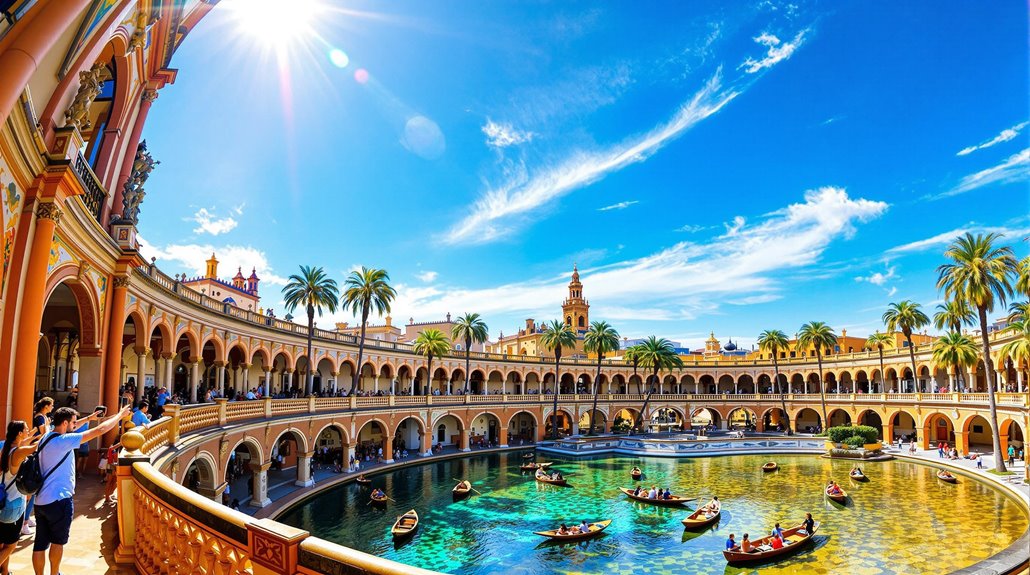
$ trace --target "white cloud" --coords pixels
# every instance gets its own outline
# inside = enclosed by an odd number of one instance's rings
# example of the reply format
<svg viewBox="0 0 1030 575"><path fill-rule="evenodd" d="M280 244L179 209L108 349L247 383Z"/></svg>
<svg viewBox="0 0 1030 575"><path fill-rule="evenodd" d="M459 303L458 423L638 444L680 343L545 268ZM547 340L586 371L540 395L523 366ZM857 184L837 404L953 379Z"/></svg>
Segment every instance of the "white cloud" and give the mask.
<svg viewBox="0 0 1030 575"><path fill-rule="evenodd" d="M481 130L486 136L486 144L491 147L498 148L503 148L530 142L535 135L533 132L516 130L511 123L497 123L488 118L486 124L482 126Z"/></svg>
<svg viewBox="0 0 1030 575"><path fill-rule="evenodd" d="M192 221L199 225L192 230L196 234L207 233L213 235L218 235L229 232L237 227L238 223L233 217L218 218L216 214L205 208L200 208L193 216L187 219L187 221ZM242 215L243 206L242 204L232 210L238 215Z"/></svg>
<svg viewBox="0 0 1030 575"><path fill-rule="evenodd" d="M1030 147L1011 156L998 165L964 177L956 186L945 192L932 197L931 199L938 199L958 195L995 183L1004 184L1030 180Z"/></svg>
<svg viewBox="0 0 1030 575"><path fill-rule="evenodd" d="M706 230L711 229L711 226L694 225L686 224L675 230L675 231L687 233L695 233Z"/></svg>
<svg viewBox="0 0 1030 575"><path fill-rule="evenodd" d="M734 216L733 222L724 222L724 226L726 231L723 237L734 237L744 226L747 220L742 216Z"/></svg>
<svg viewBox="0 0 1030 575"><path fill-rule="evenodd" d="M427 271L416 274L416 276L420 281L428 283L432 283L436 280L438 276L438 272L434 271Z"/></svg>
<svg viewBox="0 0 1030 575"><path fill-rule="evenodd" d="M895 267L892 266L887 269L886 273L880 272L875 272L867 276L859 276L855 277L855 282L867 282L878 286L882 286L889 280L895 278Z"/></svg>
<svg viewBox="0 0 1030 575"><path fill-rule="evenodd" d="M1030 122L1023 122L1004 130L993 138L977 145L968 147L961 150L955 155L959 156L964 156L978 150L994 146L994 145L1015 139L1018 135Z"/></svg>
<svg viewBox="0 0 1030 575"><path fill-rule="evenodd" d="M897 293L898 289L896 286L892 286L888 291L887 293L887 297L891 297L895 295Z"/></svg>
<svg viewBox="0 0 1030 575"><path fill-rule="evenodd" d="M685 102L671 119L645 134L598 152L579 151L555 165L531 175L523 163L510 170L505 181L489 190L474 203L469 213L452 227L442 239L447 243L482 243L495 240L513 231L513 218L524 217L534 210L572 191L604 178L607 174L646 160L666 143L717 112L739 94L735 89L722 89L719 72L689 101Z"/></svg>
<svg viewBox="0 0 1030 575"><path fill-rule="evenodd" d="M754 41L768 48L766 54L760 61L749 57L737 69L743 69L748 73L755 73L763 69L769 68L781 61L788 59L804 42L804 36L809 30L805 29L798 33L791 41L783 42L775 35L768 33L763 33L754 39Z"/></svg>
<svg viewBox="0 0 1030 575"><path fill-rule="evenodd" d="M284 286L288 280L274 272L264 252L251 246L238 246L234 245L216 246L209 244L172 244L161 247L150 244L140 236L137 236L140 244L140 252L147 259L153 257L157 258L157 264L165 273L172 274L184 272L191 277L204 275L207 261L213 252L219 261L219 274L223 279L233 276L238 268L243 270L245 276L249 275L251 268L255 270L263 285Z"/></svg>
<svg viewBox="0 0 1030 575"><path fill-rule="evenodd" d="M1009 238L1017 237L1030 233L1030 228L1018 228L999 226L982 226L971 222L965 226L934 235L928 238L907 243L888 249L886 253L909 253L923 251L944 246L953 242L956 238L967 233L979 234L992 233L1002 234Z"/></svg>
<svg viewBox="0 0 1030 575"><path fill-rule="evenodd" d="M734 242L725 242L721 236L713 236L702 242L681 242L648 256L581 270L585 287L598 315L607 318L602 310L616 318L647 320L689 319L703 313L713 313L720 304L752 305L777 299L800 269L816 264L831 242L852 237L858 224L879 217L888 209L887 203L851 198L842 188L825 187L807 192L803 202L793 204L738 227ZM451 286L398 286L397 316L438 317L453 310L474 310L487 316L521 314L541 320L550 319L567 290L568 274L564 273L554 277L476 289ZM620 307L623 302L633 302L631 307Z"/></svg>
<svg viewBox="0 0 1030 575"><path fill-rule="evenodd" d="M597 209L600 211L621 210L629 207L640 202L636 200L630 201L624 201Z"/></svg>

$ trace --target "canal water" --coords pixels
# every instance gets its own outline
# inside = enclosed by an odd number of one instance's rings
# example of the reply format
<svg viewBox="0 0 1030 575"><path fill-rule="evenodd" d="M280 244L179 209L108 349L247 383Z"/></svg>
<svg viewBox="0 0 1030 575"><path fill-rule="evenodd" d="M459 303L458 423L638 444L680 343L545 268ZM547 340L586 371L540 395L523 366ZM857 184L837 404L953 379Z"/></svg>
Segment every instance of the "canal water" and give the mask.
<svg viewBox="0 0 1030 575"><path fill-rule="evenodd" d="M541 484L519 470L523 452L474 456L429 463L370 477L393 499L385 510L369 505L369 489L351 483L330 489L287 511L279 520L333 542L399 562L441 572L465 575L605 574L612 575L787 573L872 575L885 574L947 573L970 565L1006 548L1026 530L1028 519L1017 503L984 484L960 476L957 486L938 481L933 467L898 461L863 464L869 482L857 483L848 479L851 462L808 456L732 456L683 459L613 456L567 459L538 454L538 459L552 461L574 487L564 488ZM766 536L776 521L785 526L799 523L807 511L823 524L813 542L800 552L770 564L739 568L728 566L721 552L728 534ZM690 512L686 509L657 507L628 500L616 487L634 485L628 473L635 464L646 472L643 484L672 488L673 493L698 498L699 505L718 495L723 511L719 525L698 533L685 531L680 521ZM551 544L532 532L568 524L612 518L612 524L600 537L575 544ZM409 541L396 546L388 532L396 516L414 507L422 518L418 531ZM821 488L833 478L850 494L845 507L826 500ZM451 491L456 478L468 478L479 493L455 503ZM781 468L773 473L762 473L761 464L775 459Z"/></svg>

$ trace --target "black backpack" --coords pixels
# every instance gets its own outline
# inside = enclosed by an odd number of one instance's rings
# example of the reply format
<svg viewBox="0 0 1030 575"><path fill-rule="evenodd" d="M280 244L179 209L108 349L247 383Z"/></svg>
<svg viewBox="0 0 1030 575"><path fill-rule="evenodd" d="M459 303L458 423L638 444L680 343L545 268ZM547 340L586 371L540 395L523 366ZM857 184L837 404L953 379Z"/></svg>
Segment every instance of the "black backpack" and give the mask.
<svg viewBox="0 0 1030 575"><path fill-rule="evenodd" d="M26 496L35 495L42 487L51 474L59 468L69 456L70 452L66 454L57 464L44 474L41 469L40 454L48 442L59 434L51 433L37 448L32 454L28 455L22 463L16 475L15 482L19 492Z"/></svg>

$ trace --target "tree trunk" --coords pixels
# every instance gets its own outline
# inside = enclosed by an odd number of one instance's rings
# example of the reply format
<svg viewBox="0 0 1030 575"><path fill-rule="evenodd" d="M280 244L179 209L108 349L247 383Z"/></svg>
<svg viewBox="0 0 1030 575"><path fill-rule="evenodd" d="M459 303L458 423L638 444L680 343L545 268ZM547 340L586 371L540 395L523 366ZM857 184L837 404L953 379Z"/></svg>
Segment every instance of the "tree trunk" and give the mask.
<svg viewBox="0 0 1030 575"><path fill-rule="evenodd" d="M466 338L466 379L464 388L463 395L467 395L469 393L470 379L470 356L471 338Z"/></svg>
<svg viewBox="0 0 1030 575"><path fill-rule="evenodd" d="M913 388L912 393L919 393L918 382L918 375L916 369L916 365L914 357L914 347L910 335L906 335L906 339L908 343L909 350L913 376Z"/></svg>
<svg viewBox="0 0 1030 575"><path fill-rule="evenodd" d="M821 359L821 351L817 346L816 350L818 370L819 372L819 389L823 416L822 427L824 431L829 427L825 397L825 393L823 377L823 371Z"/></svg>
<svg viewBox="0 0 1030 575"><path fill-rule="evenodd" d="M365 341L366 325L369 312L368 305L363 305L362 312L357 365L356 370L352 378L352 386L350 391L350 395L353 395L358 385L362 372L363 350Z"/></svg>
<svg viewBox="0 0 1030 575"><path fill-rule="evenodd" d="M595 422L595 416L598 399L599 389L599 380L600 378L603 355L599 351L598 356L597 374L594 381L594 386L593 401L590 416L590 428L587 435L593 435Z"/></svg>
<svg viewBox="0 0 1030 575"><path fill-rule="evenodd" d="M648 378L647 392L645 396L645 399L640 412L637 427L642 427L645 412L655 386L650 384L650 378ZM654 377L656 382L658 381L658 374L659 370L656 368L652 376Z"/></svg>
<svg viewBox="0 0 1030 575"><path fill-rule="evenodd" d="M986 370L990 415L990 422L992 429L992 437L995 465L995 471L1001 473L1007 470L1004 459L1006 455L1001 451L1000 432L998 422L994 384L995 380L993 361L990 354L990 346L988 330L987 309L983 306L978 306L978 312L981 328L982 352Z"/></svg>
<svg viewBox="0 0 1030 575"><path fill-rule="evenodd" d="M885 386L885 374L884 369L883 350L882 346L878 346L881 380L881 388L880 393L886 393Z"/></svg>
<svg viewBox="0 0 1030 575"><path fill-rule="evenodd" d="M785 395L783 391L783 387L781 383L780 384L777 356L777 350L773 349L773 354L774 372L776 380L777 388L780 394L782 412L786 421L786 432L788 436L792 435L792 431L790 425L790 421L785 402Z"/></svg>
<svg viewBox="0 0 1030 575"><path fill-rule="evenodd" d="M561 353L560 348L556 348L555 351L556 368L555 373L555 388L553 396L552 425L552 439L557 441L558 437L557 421L558 397L560 390L560 359Z"/></svg>
<svg viewBox="0 0 1030 575"><path fill-rule="evenodd" d="M313 306L309 303L307 307L308 322L307 345L307 352L308 368L306 377L305 392L306 396L310 396L312 394L313 382L313 372L312 345L314 310Z"/></svg>
<svg viewBox="0 0 1030 575"><path fill-rule="evenodd" d="M431 365L432 363L432 356L431 354L427 356L427 383L425 393L427 396L431 395L432 375Z"/></svg>

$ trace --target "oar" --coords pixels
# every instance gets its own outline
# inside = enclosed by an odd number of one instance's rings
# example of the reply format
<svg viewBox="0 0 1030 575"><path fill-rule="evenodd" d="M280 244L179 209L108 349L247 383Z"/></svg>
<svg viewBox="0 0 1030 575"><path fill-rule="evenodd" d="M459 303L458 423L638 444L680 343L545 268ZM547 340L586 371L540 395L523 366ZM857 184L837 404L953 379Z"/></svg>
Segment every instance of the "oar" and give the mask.
<svg viewBox="0 0 1030 575"><path fill-rule="evenodd" d="M474 491L478 494L483 495L483 493L473 487L472 486L470 481L469 484L470 490ZM460 482L463 482L467 480L465 480L454 478L452 478L452 480Z"/></svg>

